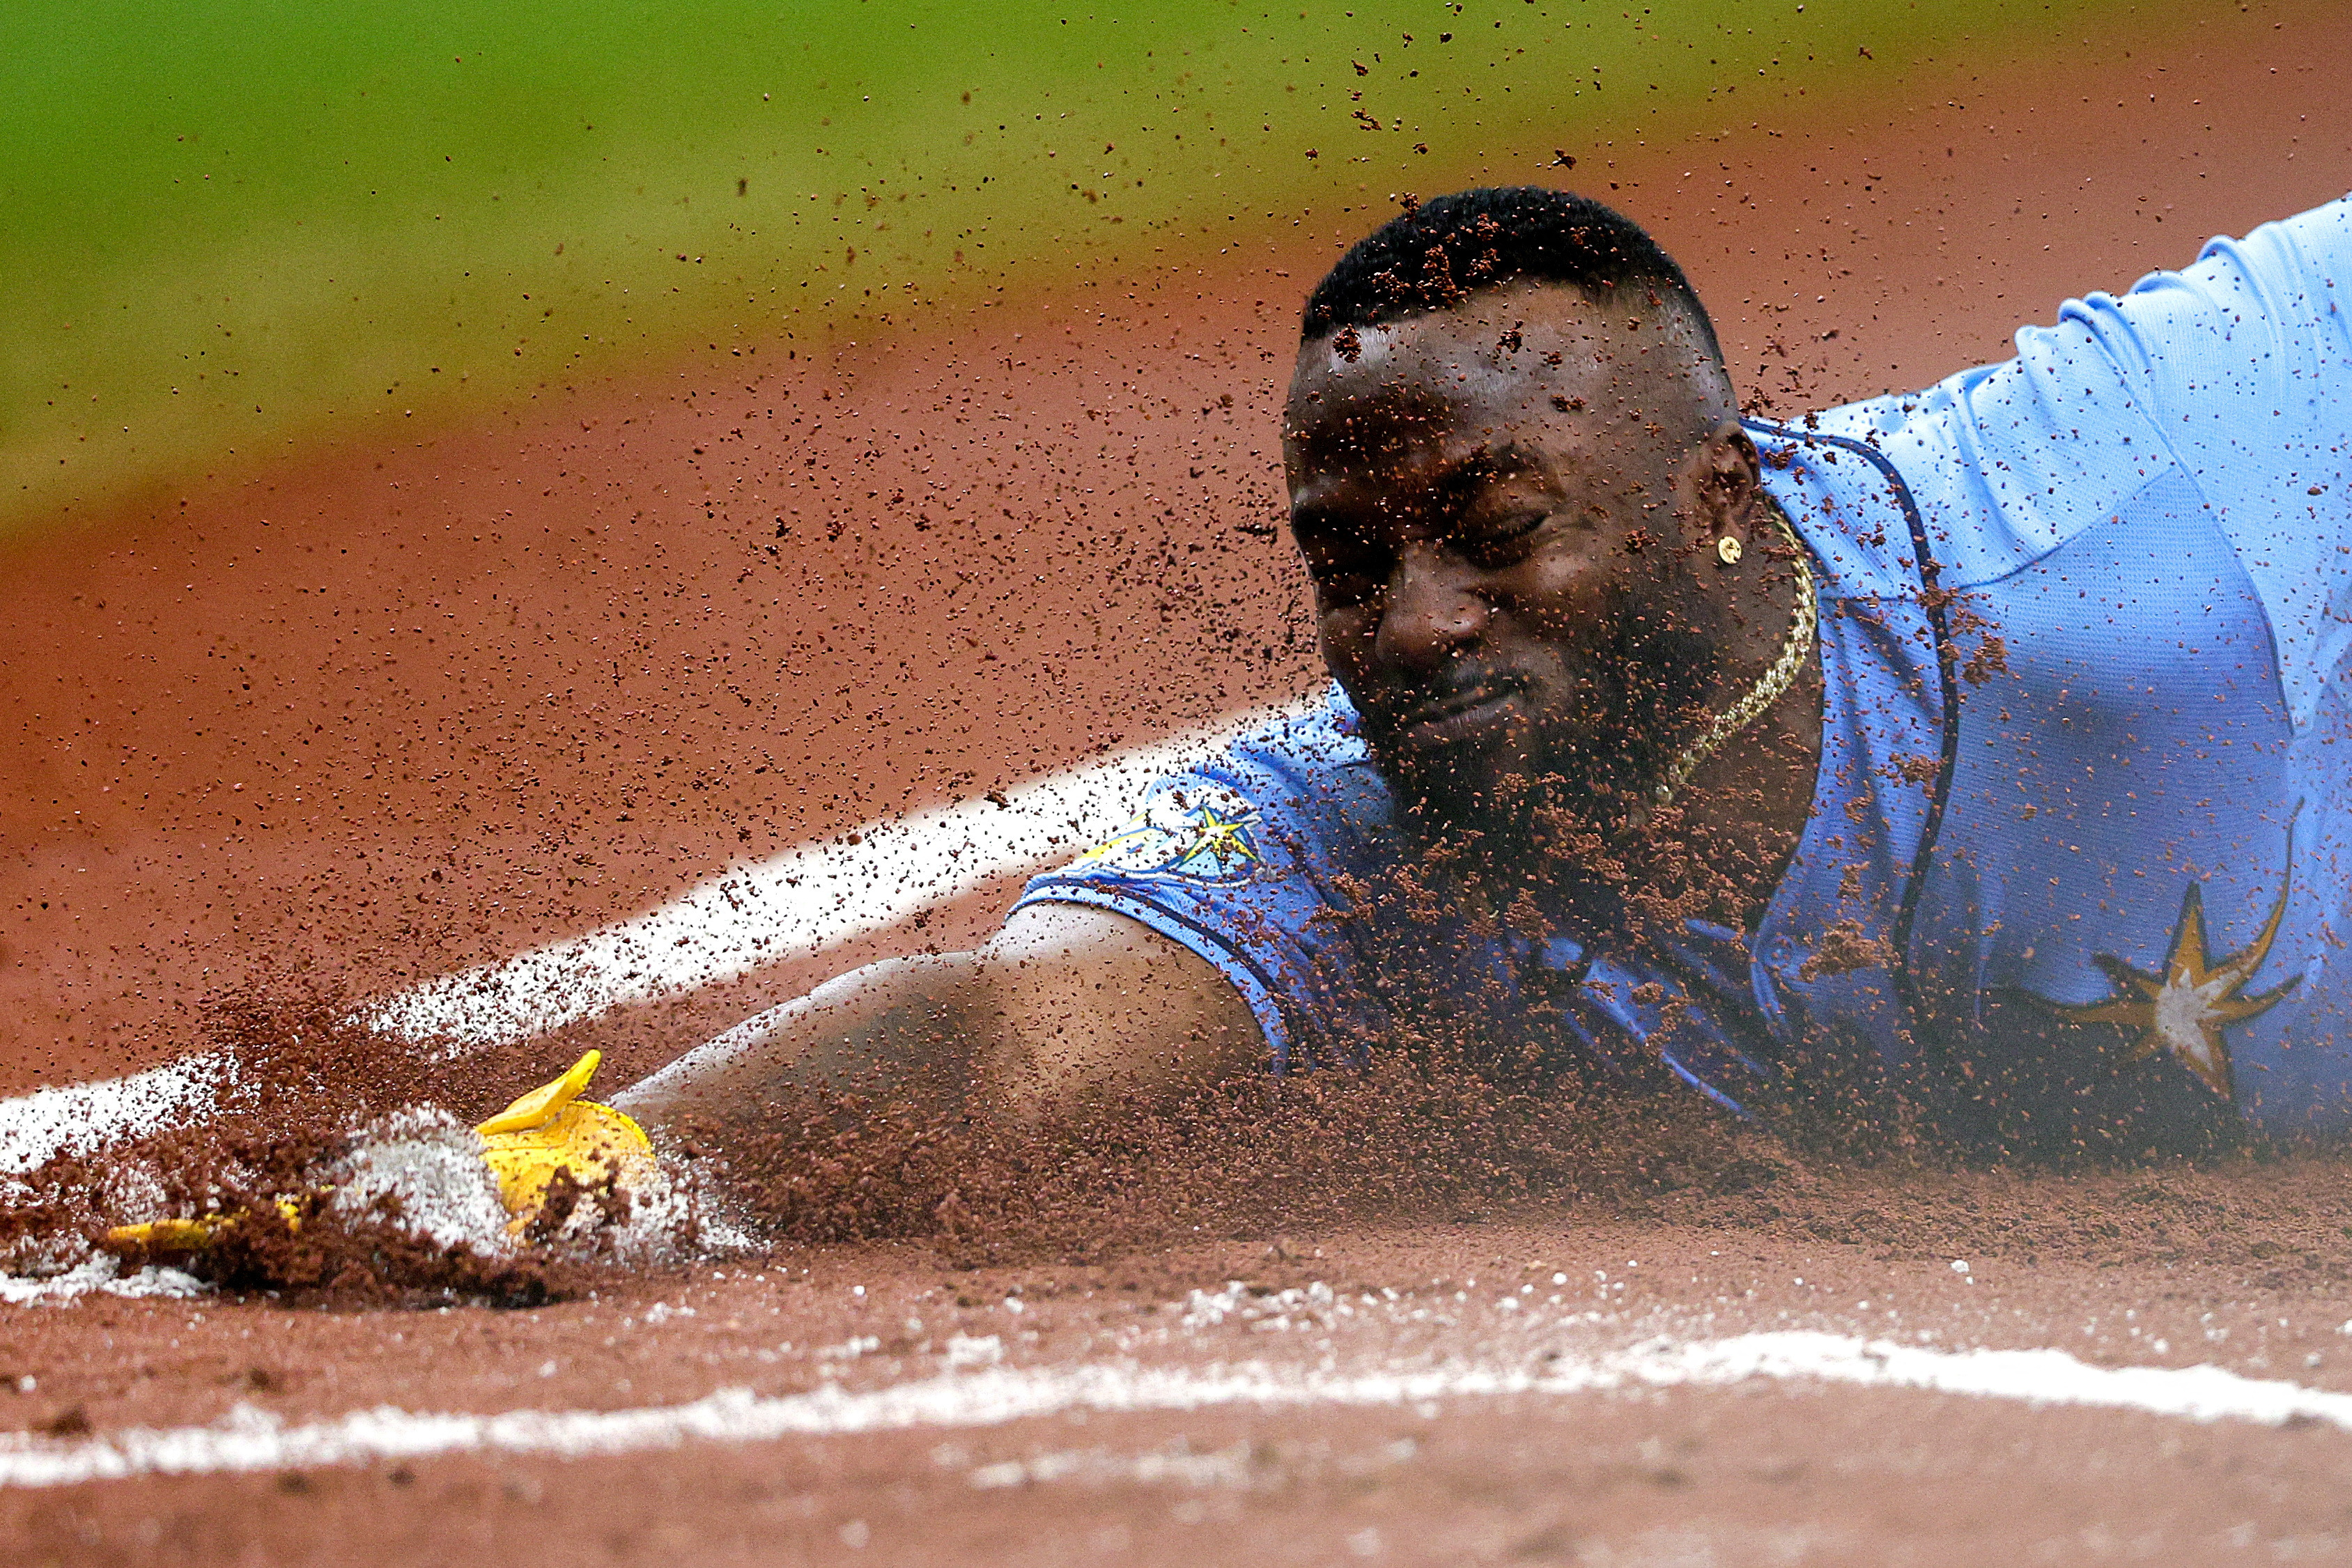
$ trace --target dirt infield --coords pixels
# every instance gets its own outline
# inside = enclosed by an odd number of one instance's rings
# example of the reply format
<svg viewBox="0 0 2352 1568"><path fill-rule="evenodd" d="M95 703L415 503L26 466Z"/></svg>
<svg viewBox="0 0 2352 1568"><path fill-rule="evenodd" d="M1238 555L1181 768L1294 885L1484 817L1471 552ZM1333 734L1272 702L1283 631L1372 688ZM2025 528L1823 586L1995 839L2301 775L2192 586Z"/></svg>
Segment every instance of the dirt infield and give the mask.
<svg viewBox="0 0 2352 1568"><path fill-rule="evenodd" d="M1737 1193L1507 1204L1408 1220L1213 1227L1197 1239L974 1267L921 1241L797 1248L648 1277L603 1277L590 1296L528 1312L293 1312L281 1301L110 1296L0 1311L0 1531L31 1563L893 1559L1698 1562L2316 1561L2352 1557L2343 1486L2352 1398L2352 1170L2321 1157L2198 1170L2049 1176L1787 1172ZM152 1065L201 1044L204 997L302 970L358 998L611 924L730 867L992 790L1307 689L1318 677L1297 574L1278 547L1273 413L1302 291L1334 250L1322 235L1272 253L1206 256L1125 290L1088 290L925 327L885 346L727 342L631 384L551 388L504 421L211 484L0 558L0 1093ZM1901 102L1726 111L1720 135L1579 149L1576 179L1654 225L1712 303L1741 385L1790 413L1999 358L2011 327L2352 185L2352 110L2328 65L2352 56L2352 20L2314 7L2263 10L1911 82ZM657 1002L612 1009L482 1067L482 1107L588 1043L625 1080L837 966L985 930L1011 886L999 878L929 915ZM1893 1387L1776 1363L1725 1391L1634 1355L1803 1330L1848 1344L2066 1353L1973 1398L1958 1371ZM422 1413L658 1412L735 1389L780 1406L723 1404L701 1437L631 1415L641 1438L417 1435ZM2091 1373L2201 1364L2229 1375L2189 1404ZM986 1374L966 1402L903 1408L856 1397ZM382 1406L399 1414L334 1447L288 1436Z"/></svg>
<svg viewBox="0 0 2352 1568"><path fill-rule="evenodd" d="M674 1408L723 1388L766 1399L819 1398L815 1420L750 1444L716 1436L560 1459L540 1451L379 1449L236 1471L0 1490L0 1522L37 1562L444 1561L455 1552L519 1561L793 1561L866 1555L887 1561L1250 1561L1276 1552L1307 1560L1809 1563L2337 1561L2352 1543L2340 1491L2347 1432L2326 1415L2285 1415L2284 1426L2064 1406L2078 1371L2042 1365L2000 1397L1754 1379L1727 1393L1664 1385L1549 1393L1539 1381L1664 1335L1700 1344L1793 1331L1990 1350L2053 1346L2090 1367L2208 1365L2316 1389L2350 1389L2340 1248L2316 1270L2284 1243L2222 1239L2317 1198L2343 1219L2341 1170L1965 1189L1942 1212L1945 1249L1813 1237L1869 1211L1854 1192L1816 1197L1803 1218L1691 1223L1592 1211L1190 1247L1092 1267L959 1270L905 1246L835 1249L616 1284L595 1299L525 1313L311 1314L255 1301L109 1301L26 1314L10 1348L39 1383L3 1401L57 1453L186 1423L251 1437L388 1404L411 1412ZM1015 1381L894 1425L856 1400L938 1380L963 1385L1008 1373L1118 1380L1034 1415ZM2066 1239L2068 1207L2105 1208L2134 1184L2185 1245L2144 1251ZM1157 1408L1118 1396L1171 1368L1192 1381ZM1474 1372L1537 1381L1517 1392L1462 1396ZM1277 1394L1221 1403L1207 1379L1250 1379ZM1281 1397L1286 1376L1320 1376L1322 1397ZM1391 1381L1372 1390L1333 1387L1349 1375Z"/></svg>

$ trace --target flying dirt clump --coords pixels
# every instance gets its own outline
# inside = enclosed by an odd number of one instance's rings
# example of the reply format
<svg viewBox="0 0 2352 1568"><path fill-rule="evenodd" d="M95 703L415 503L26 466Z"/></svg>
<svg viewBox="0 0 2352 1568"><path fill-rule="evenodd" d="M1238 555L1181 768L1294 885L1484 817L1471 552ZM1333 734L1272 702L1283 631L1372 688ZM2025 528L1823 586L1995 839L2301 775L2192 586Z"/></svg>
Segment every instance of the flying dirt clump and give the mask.
<svg viewBox="0 0 2352 1568"><path fill-rule="evenodd" d="M226 1290L268 1291L337 1305L410 1305L460 1301L526 1306L577 1293L602 1270L691 1256L706 1238L702 1215L683 1186L660 1175L623 1186L614 1172L561 1173L536 1219L517 1235L467 1113L495 1106L545 1071L537 1061L484 1065L373 1032L343 995L295 976L213 999L203 1012L196 1043L223 1063L215 1115L196 1124L156 1129L98 1148L69 1148L0 1188L0 1273L61 1277L110 1250L126 1269L170 1265ZM170 1219L205 1221L201 1246L166 1239L106 1241L110 1228Z"/></svg>
<svg viewBox="0 0 2352 1568"><path fill-rule="evenodd" d="M756 1227L782 1241L824 1243L890 1239L924 1240L957 1266L1100 1261L1209 1239L1249 1239L1375 1220L1465 1220L1555 1211L1583 1203L1642 1206L1670 1191L1733 1192L1772 1180L1789 1160L1774 1141L1709 1111L1656 1102L1565 1075L1539 1082L1500 1082L1453 1043L1374 1054L1363 1067L1234 1082L1169 1111L1110 1108L1080 1130L1024 1129L956 1112L924 1114L887 1102L804 1092L768 1107L766 1139L730 1135L728 1156L705 1155Z"/></svg>

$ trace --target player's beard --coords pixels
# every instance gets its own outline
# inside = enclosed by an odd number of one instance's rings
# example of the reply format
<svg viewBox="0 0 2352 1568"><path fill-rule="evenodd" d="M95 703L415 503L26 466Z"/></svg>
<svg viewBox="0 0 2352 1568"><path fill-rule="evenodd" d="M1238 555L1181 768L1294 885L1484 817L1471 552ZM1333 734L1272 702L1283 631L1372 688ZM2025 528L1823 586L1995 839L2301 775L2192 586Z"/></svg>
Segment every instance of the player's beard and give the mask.
<svg viewBox="0 0 2352 1568"><path fill-rule="evenodd" d="M1626 614L1611 617L1620 630L1607 644L1578 657L1579 674L1552 706L1501 731L1481 747L1430 751L1395 744L1374 724L1365 727L1375 762L1396 797L1407 830L1433 843L1477 849L1482 861L1507 858L1545 873L1573 873L1561 858L1582 859L1590 843L1621 839L1631 821L1644 814L1675 757L1705 720L1705 702L1721 665L1717 640L1669 616L1648 617L1649 632L1633 631L1640 619Z"/></svg>

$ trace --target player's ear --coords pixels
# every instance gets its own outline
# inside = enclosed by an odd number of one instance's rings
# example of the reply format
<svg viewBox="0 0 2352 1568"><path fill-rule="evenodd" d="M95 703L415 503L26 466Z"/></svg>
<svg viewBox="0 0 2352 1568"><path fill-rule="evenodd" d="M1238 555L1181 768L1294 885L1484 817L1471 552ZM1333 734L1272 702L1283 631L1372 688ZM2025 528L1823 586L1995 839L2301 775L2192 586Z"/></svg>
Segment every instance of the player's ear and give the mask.
<svg viewBox="0 0 2352 1568"><path fill-rule="evenodd" d="M1726 419L1712 429L1692 451L1685 462L1682 477L1696 511L1695 520L1709 543L1727 538L1739 540L1734 550L1745 546L1756 527L1755 515L1762 495L1759 456L1751 440L1736 419Z"/></svg>

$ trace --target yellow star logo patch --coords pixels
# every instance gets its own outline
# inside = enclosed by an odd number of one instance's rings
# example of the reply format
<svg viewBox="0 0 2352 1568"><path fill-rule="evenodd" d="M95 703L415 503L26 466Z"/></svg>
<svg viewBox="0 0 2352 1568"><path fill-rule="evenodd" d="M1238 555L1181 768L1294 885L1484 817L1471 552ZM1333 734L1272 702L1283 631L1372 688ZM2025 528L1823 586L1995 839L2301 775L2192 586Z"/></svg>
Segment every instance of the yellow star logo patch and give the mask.
<svg viewBox="0 0 2352 1568"><path fill-rule="evenodd" d="M1148 800L1144 811L1120 832L1081 856L1079 863L1126 873L1229 880L1246 875L1262 858L1254 838L1257 813L1245 798L1228 789L1214 788L1189 800L1183 791L1171 791Z"/></svg>
<svg viewBox="0 0 2352 1568"><path fill-rule="evenodd" d="M1203 806L1195 820L1193 842L1187 849L1187 858L1208 853L1221 868L1246 863L1258 858L1244 820L1223 818L1213 810Z"/></svg>
<svg viewBox="0 0 2352 1568"><path fill-rule="evenodd" d="M2289 890L2284 884L2261 931L2249 945L2215 961L2210 956L2200 883L2188 887L2161 974L2150 974L2105 953L2094 956L2117 993L2105 1001L2084 1005L2053 1004L2060 1012L2078 1021L2116 1024L2139 1032L2124 1061L2132 1064L2168 1051L2224 1100L2235 1097L2226 1028L2264 1012L2300 984L2299 974L2265 991L2245 996L2242 989L2263 966L2284 918Z"/></svg>

